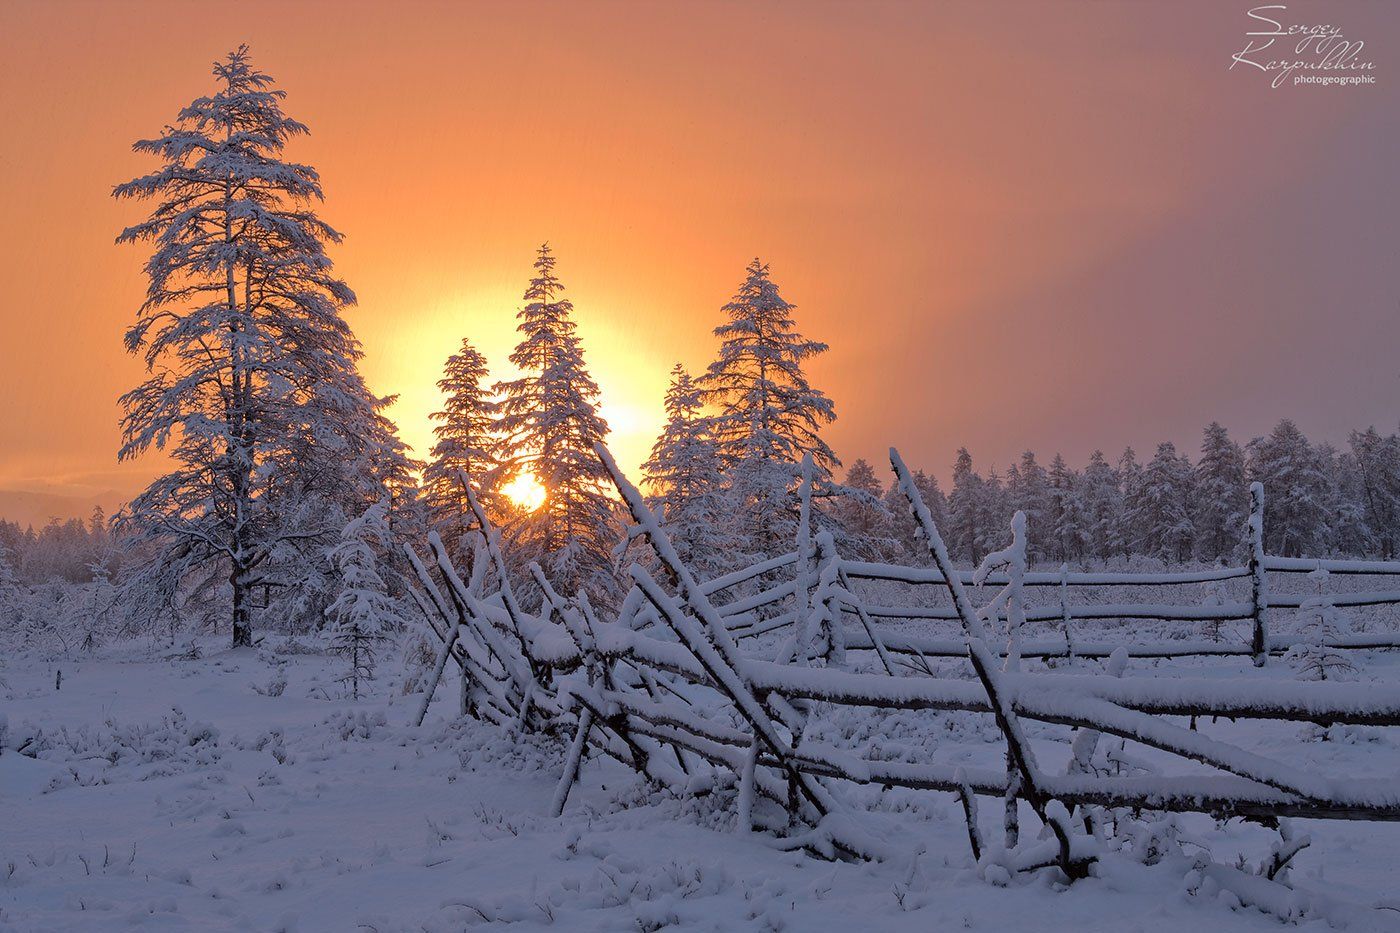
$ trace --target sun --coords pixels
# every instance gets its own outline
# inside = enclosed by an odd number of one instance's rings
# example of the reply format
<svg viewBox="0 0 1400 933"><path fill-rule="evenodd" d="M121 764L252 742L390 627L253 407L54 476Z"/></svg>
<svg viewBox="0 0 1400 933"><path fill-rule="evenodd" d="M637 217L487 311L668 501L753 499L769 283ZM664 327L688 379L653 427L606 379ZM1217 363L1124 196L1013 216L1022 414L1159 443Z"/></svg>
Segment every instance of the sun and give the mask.
<svg viewBox="0 0 1400 933"><path fill-rule="evenodd" d="M544 504L546 497L546 490L533 473L527 471L520 473L501 489L512 503L527 512L533 512Z"/></svg>

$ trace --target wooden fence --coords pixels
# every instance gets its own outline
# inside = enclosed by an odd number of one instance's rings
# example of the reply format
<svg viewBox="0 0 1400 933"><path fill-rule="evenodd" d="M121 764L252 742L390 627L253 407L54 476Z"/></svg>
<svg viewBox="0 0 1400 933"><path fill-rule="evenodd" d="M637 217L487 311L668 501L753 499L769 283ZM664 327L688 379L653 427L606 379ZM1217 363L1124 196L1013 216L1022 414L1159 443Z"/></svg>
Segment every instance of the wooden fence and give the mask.
<svg viewBox="0 0 1400 933"><path fill-rule="evenodd" d="M1274 575L1310 574L1320 569L1336 576L1400 576L1400 562L1275 557L1263 553L1263 489L1258 483L1251 486L1251 512L1246 531L1251 558L1246 566L1159 573L1119 572L1070 572L1067 565L1058 572L1024 572L1021 585L1028 588L1058 588L1057 604L1027 607L1024 620L1029 623L1056 623L1059 638L1031 642L1022 647L1023 656L1043 658L1106 657L1121 648L1131 657L1250 656L1261 667L1269 655L1285 652L1301 642L1300 638L1269 633L1269 611L1301 608L1313 597L1271 594L1268 580ZM1247 643L1181 639L1159 642L1105 643L1077 638L1073 628L1075 622L1143 620L1196 623L1249 622L1250 637ZM1250 580L1250 599L1218 604L1107 603L1074 605L1068 601L1070 588L1187 587ZM740 639L769 633L792 622L791 613L758 619L750 615L756 610L790 601L795 583L775 586L719 608ZM945 590L944 578L936 569L841 559L840 571L843 581L878 581L906 584L916 590L936 594ZM922 600L909 605L880 605L852 597L841 605L843 615L879 620L958 622L957 608L947 601ZM962 640L886 632L882 637L886 652L929 657L963 657L966 653ZM1400 648L1400 631L1341 635L1321 642L1337 650ZM1329 604L1337 608L1400 605L1400 589L1328 594ZM767 563L756 573L741 572L715 581L708 592L713 595L764 572L798 563L794 552ZM857 633L847 641L847 647L873 649L869 634ZM973 584L974 571L960 570L951 573L964 587ZM988 575L981 584L1006 585L1009 577L1005 573Z"/></svg>
<svg viewBox="0 0 1400 933"><path fill-rule="evenodd" d="M417 716L421 723L438 680L449 661L461 671L461 713L514 728L560 732L571 737L553 809L560 813L587 757L608 755L678 796L735 787L738 830L767 826L782 846L876 858L888 853L839 793L841 783L913 788L954 793L963 804L973 854L1014 853L1016 869L1057 868L1068 879L1080 878L1097 856L1106 813L1195 811L1273 823L1281 817L1400 821L1400 789L1393 780L1348 778L1313 773L1235 746L1195 729L1195 717L1400 726L1400 687L1253 679L1147 679L1065 672L1021 673L1015 662L1022 656L1104 656L1110 646L1077 642L1067 625L1061 644L992 646L987 624L1005 616L1037 621L1113 618L1252 621L1250 646L1132 645L1138 655L1251 654L1257 664L1287 643L1267 631L1268 593L1268 574L1312 572L1320 563L1267 557L1262 550L1262 491L1253 492L1251 565L1175 575L1028 573L1013 548L1000 574L957 571L907 469L892 449L892 465L929 549L929 568L905 568L841 560L829 534L811 534L809 485L804 486L798 550L709 582L698 582L639 493L601 447L599 454L656 561L627 568L633 585L617 610L604 618L583 594L559 594L536 565L530 571L543 596L538 612L525 612L513 591L507 562L480 506L470 500L484 535L469 580L460 576L439 539L430 535L428 560L406 547L420 585L417 597L441 642L433 680ZM991 714L1005 743L1005 769L967 768L950 763L886 761L806 741L808 727L827 705ZM1021 587L1197 584L1250 577L1251 601L1221 606L1069 606L1063 598L1055 613L1022 605ZM1210 767L1207 775L1105 775L1086 766L1102 736L1117 737ZM891 580L943 591L949 606L866 606L854 584L861 580ZM1070 770L1054 775L1041 764L1022 726L1028 720L1077 729ZM881 630L886 618L956 621L960 636L940 641ZM935 677L927 665L898 664L894 656L966 657L976 677L973 681ZM976 814L979 795L1004 803L1004 843L989 847ZM1019 841L1018 802L1026 802L1054 838L1050 844ZM1330 573L1400 574L1400 565L1323 560ZM1400 593L1353 594L1354 606L1400 602ZM1001 587L987 606L973 605L969 584ZM1253 879L1235 892L1243 901L1260 898ZM871 663L852 665L853 651Z"/></svg>

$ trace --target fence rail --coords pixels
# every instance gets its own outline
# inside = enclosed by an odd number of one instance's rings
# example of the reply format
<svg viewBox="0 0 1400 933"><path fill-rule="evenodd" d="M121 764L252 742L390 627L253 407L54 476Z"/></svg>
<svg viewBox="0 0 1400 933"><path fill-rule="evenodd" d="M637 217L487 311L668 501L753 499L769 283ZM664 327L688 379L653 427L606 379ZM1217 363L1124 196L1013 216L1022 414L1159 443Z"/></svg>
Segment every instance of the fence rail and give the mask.
<svg viewBox="0 0 1400 933"><path fill-rule="evenodd" d="M1116 587L1128 585L1168 586L1220 582L1251 576L1249 569L1228 567L1175 573L1089 572L1052 573L1048 572L1026 572L1021 585L1031 587L1059 586L1092 587ZM941 586L945 581L936 570L860 561L842 560L842 568L852 578ZM991 574L983 582L988 585L1006 585L1009 581L1005 574ZM964 586L974 583L972 571L958 571L955 575ZM1400 564L1396 564L1395 573L1400 574Z"/></svg>
<svg viewBox="0 0 1400 933"><path fill-rule="evenodd" d="M1245 566L1174 572L1021 572L1017 585L1024 588L1059 587L1059 604L1024 607L1025 623L1060 623L1062 641L1034 643L1032 654L1038 657L1104 656L1116 646L1081 643L1069 633L1075 621L1148 620L1188 623L1250 621L1250 644L1244 648L1221 644L1218 639L1129 644L1124 646L1130 657L1249 656L1261 667L1270 655L1291 649L1300 640L1270 636L1267 612L1274 609L1302 609L1318 603L1319 595L1272 594L1267 581L1270 574L1298 575L1322 570L1338 576L1400 576L1400 562L1275 557L1263 553L1263 491L1251 487L1251 513L1247 526L1252 560ZM1118 603L1070 604L1065 594L1069 588L1179 587L1221 583L1250 579L1250 600L1211 604ZM794 615L765 616L758 611L785 603L796 591L786 582L719 606L736 638L747 639L771 633L797 621ZM841 559L838 568L844 580L900 583L941 592L948 586L942 573L935 568ZM911 605L885 605L846 597L837 611L866 620L959 621L958 608L950 602L938 605L916 599ZM1335 608L1400 605L1399 589L1320 594ZM885 643L898 653L923 653L931 657L963 656L956 642L902 638L890 635ZM1399 632L1330 639L1323 646L1339 650L1400 648ZM799 561L795 552L770 561L757 573L735 573L700 586L713 596L738 583ZM1012 581L1008 572L990 573L978 578L974 570L955 570L949 575L963 586L1008 586ZM850 647L869 646L871 639L856 636Z"/></svg>
<svg viewBox="0 0 1400 933"><path fill-rule="evenodd" d="M1280 817L1400 821L1400 789L1393 780L1340 777L1305 771L1195 730L1196 717L1400 727L1400 687L1194 678L1163 680L1076 673L1021 673L1016 666L1022 657L1237 655L1261 659L1296 640L1268 633L1261 620L1269 603L1266 572L1297 573L1304 567L1262 556L1262 491L1253 492L1251 566L1171 575L1024 573L1023 520L1013 523L1013 544L995 556L1000 573L955 571L909 473L892 450L892 463L937 569L931 571L841 560L829 535L810 533L806 494L797 551L705 583L698 583L641 497L601 447L600 456L671 586L663 587L642 565L629 567L634 586L612 615L599 615L584 594L560 595L536 565L530 570L544 597L538 613L524 613L510 586L511 572L473 498L499 589L488 597L481 568L464 583L438 540L430 536L430 562L406 547L423 591L417 597L442 645L419 721L448 662L461 671L461 712L493 722L571 735L552 811L562 812L589 752L613 758L676 795L736 786L737 829L745 833L762 824L780 830L788 847L877 859L887 852L832 788L840 782L956 793L962 802L974 856L983 849L975 797L1003 800L1006 847L1024 853L1020 868L1056 867L1070 880L1083 877L1096 856L1093 821L1140 811L1197 812L1274 822ZM828 705L991 714L1006 745L1005 770L928 761L891 761L805 741L809 725ZM1020 622L1149 618L1252 621L1251 643L1180 641L1125 646L1080 640L1067 628L1060 640L990 645L986 624L1003 618ZM1161 585L1163 575L1175 586L1249 577L1250 601L1202 607L1135 604L1067 605L1066 586ZM1094 747L1107 735L1209 767L1208 775L1113 775L1093 768ZM944 589L952 607L867 605L851 582L871 579L934 584ZM1022 721L1054 724L1075 729L1069 770L1053 775L1039 762ZM960 637L931 638L878 624L894 615L957 622ZM1019 801L1027 803L1053 836L1048 857L1032 841L1019 850ZM970 660L976 680L938 678L927 665L929 656ZM1059 607L1024 607L1021 587L1049 585L1051 578L1062 589ZM1337 648L1396 647L1392 639L1360 634L1327 642ZM741 651L740 640L783 631L777 650ZM849 671L847 651L875 653L879 672ZM975 608L967 588L973 582L1001 586L987 605ZM1352 594L1349 606L1400 602L1394 592ZM1375 562L1336 562L1357 573L1381 574ZM759 814L759 801L784 816L775 823ZM1250 877L1250 890L1275 881Z"/></svg>

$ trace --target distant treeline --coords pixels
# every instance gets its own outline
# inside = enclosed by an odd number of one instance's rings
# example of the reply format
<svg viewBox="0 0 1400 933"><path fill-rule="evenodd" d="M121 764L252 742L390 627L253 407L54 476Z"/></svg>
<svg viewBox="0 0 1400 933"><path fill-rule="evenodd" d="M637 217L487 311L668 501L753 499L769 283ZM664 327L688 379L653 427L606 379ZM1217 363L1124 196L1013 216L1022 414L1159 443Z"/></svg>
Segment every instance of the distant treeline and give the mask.
<svg viewBox="0 0 1400 933"><path fill-rule="evenodd" d="M87 522L74 518L62 521L55 518L38 530L0 518L0 561L5 563L17 581L31 585L61 581L79 583L91 581L95 576L112 576L118 568L121 552L101 508L96 508Z"/></svg>
<svg viewBox="0 0 1400 933"><path fill-rule="evenodd" d="M1083 469L1072 469L1058 453L1046 467L1030 450L1004 472L978 473L966 448L957 452L951 486L946 495L934 478L921 473L917 478L956 559L974 562L1006 543L1010 518L1018 509L1028 516L1030 557L1033 561L1082 563L1143 556L1171 563L1236 559L1249 511L1248 485L1257 481L1265 486L1265 547L1280 556L1356 555L1393 559L1400 541L1400 437L1371 428L1351 432L1346 448L1311 443L1291 420L1283 420L1267 435L1240 445L1216 422L1206 428L1196 464L1168 441L1144 464L1130 447L1112 464L1097 450ZM886 495L887 519L868 507L853 516L868 542L883 536L907 552L916 551L911 524L903 519L897 490L882 490L868 464L857 460L847 476L846 485Z"/></svg>
<svg viewBox="0 0 1400 933"><path fill-rule="evenodd" d="M554 252L542 243L516 314L519 341L508 360L515 377L499 382L469 337L444 348L443 409L435 414L434 445L416 461L358 370L363 350L342 313L356 301L326 250L342 236L311 209L324 195L314 168L282 158L285 145L308 130L282 111L282 93L241 46L215 64L215 89L197 96L160 135L135 144L161 164L113 189L114 197L146 206L118 240L148 249L146 293L125 336L125 347L145 361L147 376L121 398L122 461L163 450L170 468L127 505L111 529L104 520L56 522L36 532L0 521L0 618L67 638L77 618L86 644L101 638L91 620L116 633L228 628L235 646L252 645L255 629L315 630L332 624L360 671L363 640L398 629L421 608L406 592L419 578L402 545L424 548L436 533L464 568L476 569L483 519L500 531L505 574L525 601L539 598L532 565L540 566L555 591L609 612L628 597L631 561L647 562L646 548L634 548L598 452L610 433ZM1088 563L1146 557L1169 562L1235 560L1246 518L1249 482L1265 484L1265 546L1280 556L1395 555L1400 528L1400 440L1373 430L1354 432L1345 450L1314 444L1285 420L1268 435L1240 446L1216 423L1207 428L1198 463L1163 443L1145 464L1130 450L1111 463L1099 452L1080 470L1027 453L1010 469L979 474L968 451L959 451L947 496L928 473L916 478L957 559L973 561L1008 542L1013 513L1027 514L1031 560ZM803 334L768 265L755 257L716 318L714 354L702 371L675 367L665 399L666 422L638 476L680 559L702 578L792 551L803 527L843 556L926 563L902 497L892 495L864 460L844 468L823 434L836 417L836 403L809 380L806 365L829 347ZM517 483L535 484L541 500L530 505L511 494Z"/></svg>

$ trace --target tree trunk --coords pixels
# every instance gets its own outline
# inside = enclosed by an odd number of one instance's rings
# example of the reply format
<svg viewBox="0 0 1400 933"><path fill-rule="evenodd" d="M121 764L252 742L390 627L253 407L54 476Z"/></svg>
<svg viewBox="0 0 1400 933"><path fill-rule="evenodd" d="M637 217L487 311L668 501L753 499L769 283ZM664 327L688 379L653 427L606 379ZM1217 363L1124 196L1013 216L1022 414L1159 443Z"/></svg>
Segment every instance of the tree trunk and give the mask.
<svg viewBox="0 0 1400 933"><path fill-rule="evenodd" d="M1019 844L1019 805L1018 792L1020 788L1020 773L1012 751L1008 750L1006 758L1007 768L1007 782L1004 800L1004 846L1008 851L1014 849Z"/></svg>
<svg viewBox="0 0 1400 933"><path fill-rule="evenodd" d="M232 634L232 647L251 647L253 643L252 637L249 598L250 594L246 574L240 566L236 565L230 575L230 581L232 588L232 619L233 623Z"/></svg>

